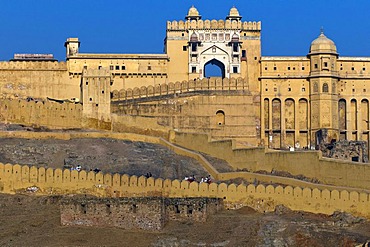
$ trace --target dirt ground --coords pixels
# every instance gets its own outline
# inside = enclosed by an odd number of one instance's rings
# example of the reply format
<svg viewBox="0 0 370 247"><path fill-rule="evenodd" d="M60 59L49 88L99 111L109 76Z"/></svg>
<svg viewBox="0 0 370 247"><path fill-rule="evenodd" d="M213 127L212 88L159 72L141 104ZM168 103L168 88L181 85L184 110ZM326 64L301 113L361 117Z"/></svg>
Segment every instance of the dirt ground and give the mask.
<svg viewBox="0 0 370 247"><path fill-rule="evenodd" d="M152 246L156 247L164 246L282 246L354 246L370 239L370 223L361 219L342 214L327 216L298 212L293 212L281 207L277 212L262 214L258 213L249 208L244 208L237 210L223 211L211 217L204 223L189 222L185 223L171 222L160 232L131 231L115 228L83 227L65 227L60 225L59 210L59 203L60 197L40 197L32 195L6 195L0 194L0 246Z"/></svg>

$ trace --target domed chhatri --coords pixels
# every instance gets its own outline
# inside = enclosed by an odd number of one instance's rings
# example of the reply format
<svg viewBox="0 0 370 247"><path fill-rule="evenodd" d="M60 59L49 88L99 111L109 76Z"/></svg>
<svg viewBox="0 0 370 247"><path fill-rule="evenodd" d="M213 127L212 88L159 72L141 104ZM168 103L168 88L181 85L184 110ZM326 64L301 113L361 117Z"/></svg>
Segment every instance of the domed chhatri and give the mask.
<svg viewBox="0 0 370 247"><path fill-rule="evenodd" d="M190 38L190 42L194 42L192 43L197 42L198 42L198 37L196 33L194 32L193 32Z"/></svg>
<svg viewBox="0 0 370 247"><path fill-rule="evenodd" d="M235 32L232 36L231 42L235 43L239 43L239 34L238 36Z"/></svg>
<svg viewBox="0 0 370 247"><path fill-rule="evenodd" d="M198 11L193 5L192 8L191 6L188 12L188 16L187 14L186 19L191 20L197 20L201 19L201 16Z"/></svg>
<svg viewBox="0 0 370 247"><path fill-rule="evenodd" d="M230 10L229 14L226 19L235 20L239 20L243 17L241 16L240 16L239 12L235 6L233 6Z"/></svg>
<svg viewBox="0 0 370 247"><path fill-rule="evenodd" d="M323 30L322 30L318 38L317 38L311 43L309 55L320 53L334 54L337 55L337 51L335 43L330 39L325 36Z"/></svg>

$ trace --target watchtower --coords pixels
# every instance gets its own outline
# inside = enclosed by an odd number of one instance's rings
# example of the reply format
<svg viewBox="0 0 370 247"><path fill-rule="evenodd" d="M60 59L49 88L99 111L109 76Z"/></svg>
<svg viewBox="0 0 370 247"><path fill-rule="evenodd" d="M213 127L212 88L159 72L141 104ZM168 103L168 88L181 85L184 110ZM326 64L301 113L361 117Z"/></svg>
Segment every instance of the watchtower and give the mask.
<svg viewBox="0 0 370 247"><path fill-rule="evenodd" d="M338 97L337 87L339 76L337 66L337 61L338 55L335 43L324 35L323 29L318 38L311 43L310 50L308 56L310 60L310 73L309 77L310 87L311 117L311 139L317 141L316 132L321 129L328 129L328 137L329 141L333 139L338 140L339 136L338 103L339 98Z"/></svg>

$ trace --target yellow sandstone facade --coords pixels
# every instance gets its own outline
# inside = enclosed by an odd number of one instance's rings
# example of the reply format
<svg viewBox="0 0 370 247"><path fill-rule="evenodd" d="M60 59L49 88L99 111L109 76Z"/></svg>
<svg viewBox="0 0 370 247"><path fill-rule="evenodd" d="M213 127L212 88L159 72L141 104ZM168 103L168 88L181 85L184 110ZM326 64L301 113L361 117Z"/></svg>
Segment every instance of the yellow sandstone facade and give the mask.
<svg viewBox="0 0 370 247"><path fill-rule="evenodd" d="M0 122L68 129L83 128L110 130L103 132L0 132L0 138L20 137L25 138L112 138L159 143L180 154L195 158L217 180L244 178L250 185L192 183L114 174L106 174L82 171L56 170L0 163L0 193L15 193L37 188L36 194L54 194L85 193L109 197L132 196L209 197L223 198L228 207L250 206L261 211L269 211L282 204L292 209L329 214L339 210L370 218L370 180L368 175L370 167L366 164L326 158L318 151L302 150L303 146L310 148L318 145L318 136L323 129L327 130L329 140L351 140L369 142L370 94L367 85L370 81L370 57L340 57L334 42L321 33L310 45L308 53L300 57L261 57L261 22L244 21L234 6L224 20L203 20L197 9L191 6L184 20L166 22L165 54L104 54L79 52L80 42L78 38L68 38L65 43L67 61L56 62L51 55L33 54L18 54L10 61L0 62ZM226 160L235 171L226 173L219 173L199 152ZM294 175L317 180L317 184L293 178L277 176L273 171L281 171ZM206 78L206 70L210 64L218 65L221 77ZM272 150L274 148L285 149L289 147L299 148L292 152ZM252 185L256 180L266 185ZM264 170L267 174L255 173Z"/></svg>
<svg viewBox="0 0 370 247"><path fill-rule="evenodd" d="M370 111L369 102L370 92L366 85L370 82L370 57L340 57L334 42L321 33L310 45L308 53L300 57L261 57L261 22L244 21L234 6L224 20L208 20L203 18L195 7L191 7L183 20L166 22L165 54L104 54L79 52L80 42L78 38L68 38L65 43L66 51L66 62L59 62L52 60L42 61L35 59L17 59L0 63L0 94L2 99L40 99L67 100L82 103L81 107L56 107L67 124L70 116L74 117L74 126L79 125L77 119L109 123L128 115L134 117L155 118L158 125L181 131L208 133L215 139L235 138L245 145L252 147L265 146L270 148L313 147L317 145L317 131L325 128L328 132L328 140L362 140L369 144L369 131ZM40 125L49 121L37 119L14 102L2 101L2 121L19 122L29 119ZM222 73L220 78L206 78L206 69L209 64L217 65ZM33 109L41 116L54 116L48 107L28 105L24 103L26 108ZM111 128L112 124L105 124L105 129ZM79 112L69 114L76 108ZM86 124L91 127L100 124Z"/></svg>

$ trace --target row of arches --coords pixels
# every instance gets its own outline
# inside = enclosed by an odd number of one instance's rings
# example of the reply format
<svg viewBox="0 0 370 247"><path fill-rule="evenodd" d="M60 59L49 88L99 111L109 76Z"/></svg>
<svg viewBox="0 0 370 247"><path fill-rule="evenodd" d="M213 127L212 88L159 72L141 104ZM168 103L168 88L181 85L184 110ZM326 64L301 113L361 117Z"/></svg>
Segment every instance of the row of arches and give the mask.
<svg viewBox="0 0 370 247"><path fill-rule="evenodd" d="M292 98L288 98L284 100L275 98L273 99L265 98L263 103L261 124L265 134L265 138L268 142L268 146L271 148L287 148L296 146L297 147L306 147L310 145L309 132L309 102L307 98L302 98L297 101Z"/></svg>
<svg viewBox="0 0 370 247"><path fill-rule="evenodd" d="M309 133L311 128L310 123L312 117L309 100L305 98L296 99L290 98L284 99L272 98L274 99L265 98L263 103L261 125L265 132L265 139L269 141L270 148L284 148L296 146L298 142L300 147L304 147L311 144L310 135ZM370 107L368 99L342 99L338 101L338 126L340 133L340 139L360 141L369 141L370 124ZM335 122L332 126L336 126Z"/></svg>
<svg viewBox="0 0 370 247"><path fill-rule="evenodd" d="M309 116L308 113L308 100L304 98L299 99L297 104L294 99L290 98L286 99L282 102L281 100L276 98L271 100L272 99L264 98L264 123L265 129L273 130L277 130L281 129L283 124L285 128L292 130L297 128L302 130L306 130L309 128L308 123ZM285 118L284 122L282 122L282 114Z"/></svg>
<svg viewBox="0 0 370 247"><path fill-rule="evenodd" d="M340 99L338 105L339 129L342 131L369 131L369 120L370 122L369 115L370 117L369 108L369 99L360 99L362 100L352 99L348 100L344 99Z"/></svg>

